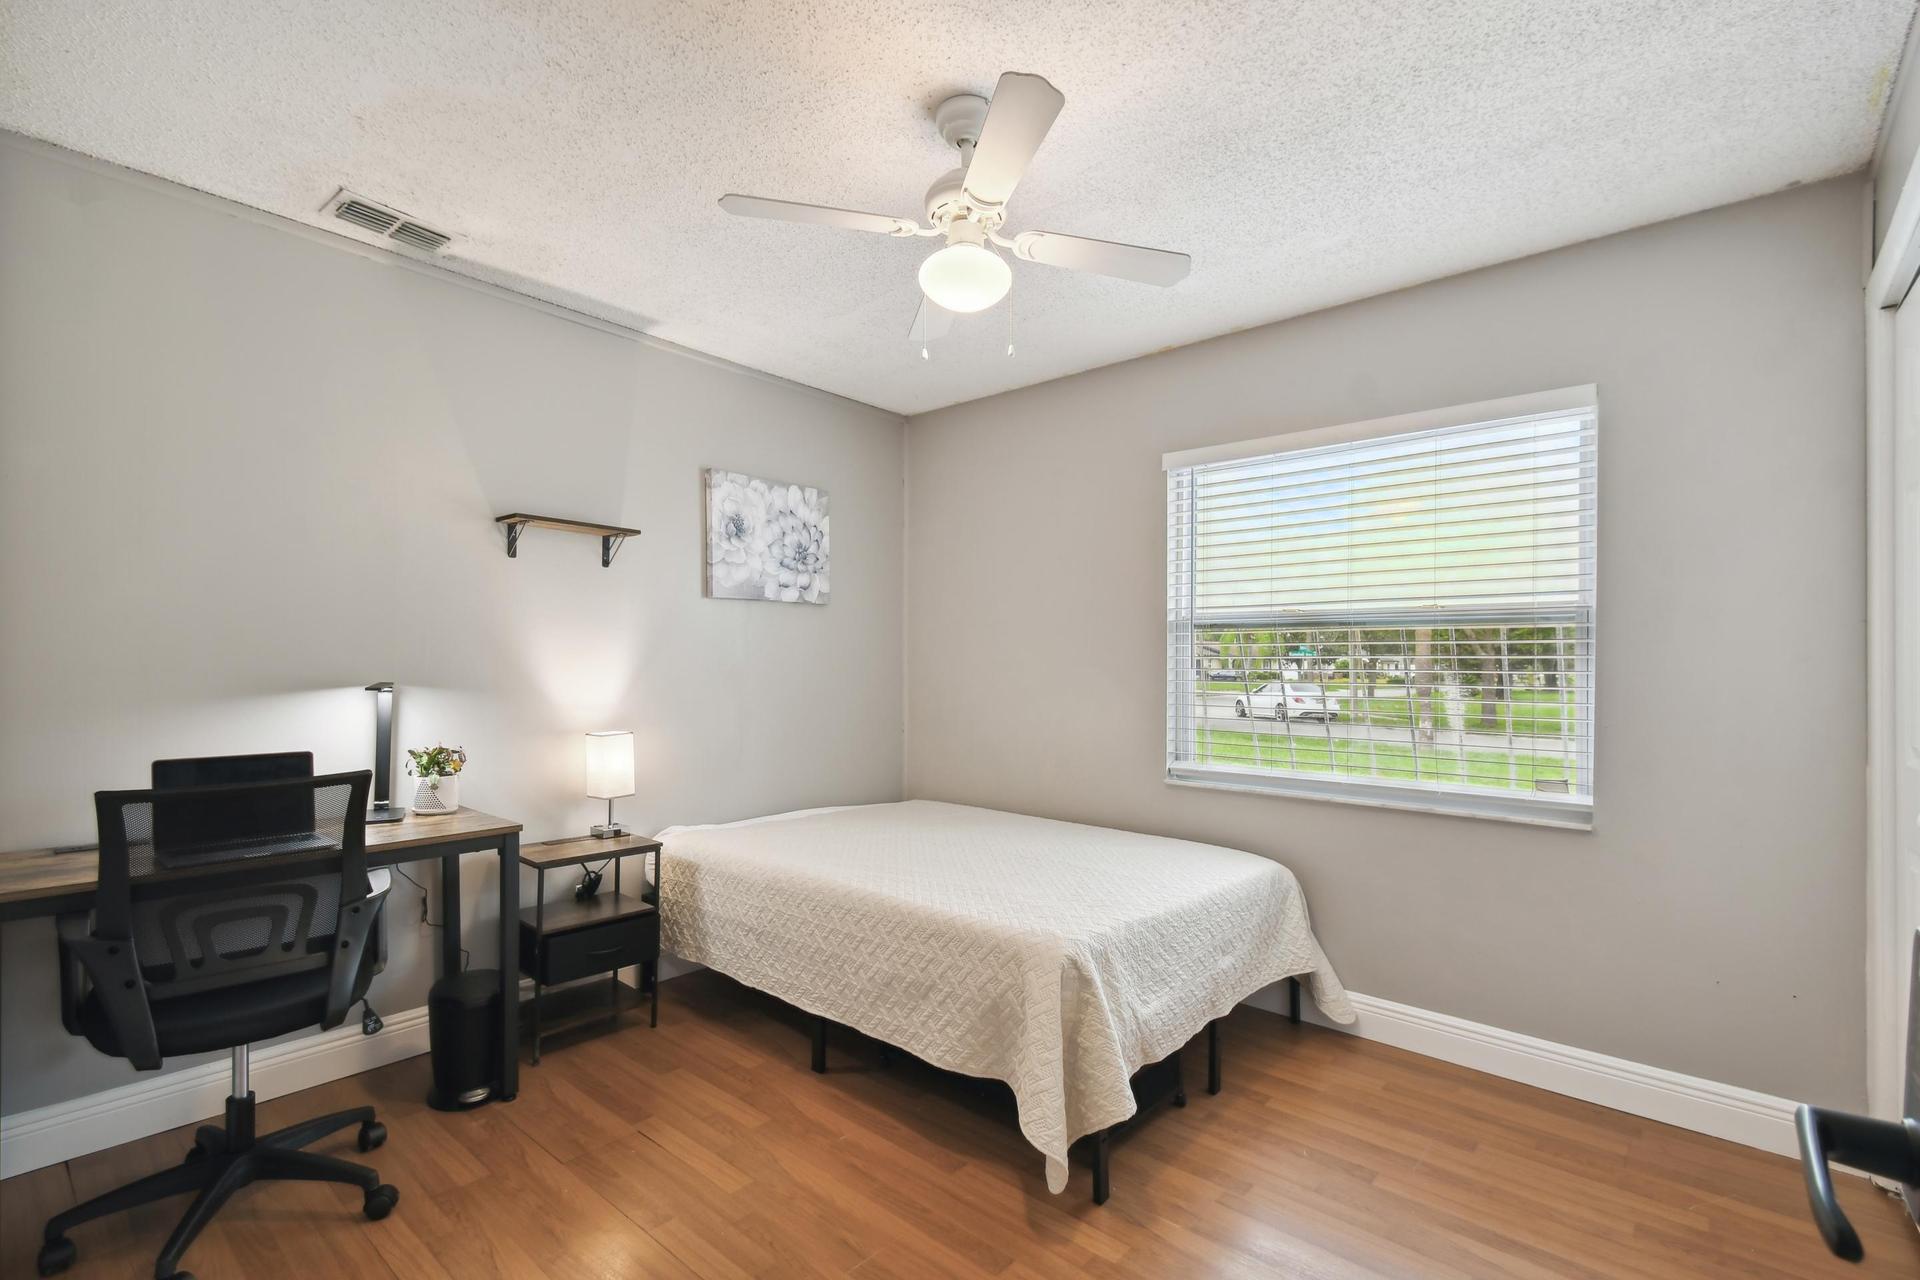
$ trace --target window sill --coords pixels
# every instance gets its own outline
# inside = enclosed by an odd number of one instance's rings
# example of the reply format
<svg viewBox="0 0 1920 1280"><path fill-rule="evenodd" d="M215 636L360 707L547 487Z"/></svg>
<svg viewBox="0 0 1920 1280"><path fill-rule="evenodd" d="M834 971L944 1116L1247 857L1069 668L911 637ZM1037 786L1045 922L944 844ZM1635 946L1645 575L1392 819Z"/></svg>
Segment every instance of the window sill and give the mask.
<svg viewBox="0 0 1920 1280"><path fill-rule="evenodd" d="M1529 824L1589 832L1593 826L1593 805L1589 798L1469 792L1433 787L1354 781L1332 781L1287 774L1253 773L1189 766L1170 766L1164 779L1168 785L1269 795L1440 815Z"/></svg>

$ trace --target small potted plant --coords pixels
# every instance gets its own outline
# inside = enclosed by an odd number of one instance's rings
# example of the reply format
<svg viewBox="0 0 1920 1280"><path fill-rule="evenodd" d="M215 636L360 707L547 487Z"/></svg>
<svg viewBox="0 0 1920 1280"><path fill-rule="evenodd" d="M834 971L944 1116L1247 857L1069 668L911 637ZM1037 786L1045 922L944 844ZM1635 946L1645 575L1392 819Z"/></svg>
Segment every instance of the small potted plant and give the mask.
<svg viewBox="0 0 1920 1280"><path fill-rule="evenodd" d="M464 749L437 745L425 750L408 749L407 773L419 779L409 806L415 816L430 817L451 814L459 808L458 777L468 758Z"/></svg>

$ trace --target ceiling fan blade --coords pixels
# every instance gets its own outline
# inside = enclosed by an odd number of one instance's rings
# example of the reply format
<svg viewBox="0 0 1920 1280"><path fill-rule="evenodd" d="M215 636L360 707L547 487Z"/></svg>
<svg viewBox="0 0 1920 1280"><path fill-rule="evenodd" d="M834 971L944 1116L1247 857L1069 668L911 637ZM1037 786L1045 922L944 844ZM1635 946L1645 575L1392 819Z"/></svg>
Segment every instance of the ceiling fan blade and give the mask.
<svg viewBox="0 0 1920 1280"><path fill-rule="evenodd" d="M809 204L732 194L720 197L719 204L724 210L735 215L813 224L899 236L918 235L919 225L907 219Z"/></svg>
<svg viewBox="0 0 1920 1280"><path fill-rule="evenodd" d="M923 296L910 329L909 338L916 345L924 345L945 336L949 332L955 315L927 299Z"/></svg>
<svg viewBox="0 0 1920 1280"><path fill-rule="evenodd" d="M1100 274L1165 287L1183 280L1190 270L1191 260L1187 254L1043 231L1025 231L1013 238L1013 249L1017 257L1054 266Z"/></svg>
<svg viewBox="0 0 1920 1280"><path fill-rule="evenodd" d="M1004 205L1021 179L1064 103L1064 96L1042 76L1009 72L1000 76L962 185L967 194L977 201L990 206Z"/></svg>

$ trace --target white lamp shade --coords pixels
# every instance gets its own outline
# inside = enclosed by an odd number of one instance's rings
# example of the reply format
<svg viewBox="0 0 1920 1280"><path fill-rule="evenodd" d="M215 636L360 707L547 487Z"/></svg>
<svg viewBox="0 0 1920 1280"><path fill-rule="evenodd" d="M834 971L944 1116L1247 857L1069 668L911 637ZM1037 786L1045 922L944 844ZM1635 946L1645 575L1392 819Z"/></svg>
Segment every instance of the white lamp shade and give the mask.
<svg viewBox="0 0 1920 1280"><path fill-rule="evenodd" d="M587 780L586 794L592 798L610 799L635 795L635 773L633 735L630 731L597 731L586 734L587 746L586 758Z"/></svg>
<svg viewBox="0 0 1920 1280"><path fill-rule="evenodd" d="M973 313L993 305L1006 295L1011 285L1011 270L999 256L978 244L962 242L948 245L928 257L919 268L918 281L926 297L941 308L958 313Z"/></svg>

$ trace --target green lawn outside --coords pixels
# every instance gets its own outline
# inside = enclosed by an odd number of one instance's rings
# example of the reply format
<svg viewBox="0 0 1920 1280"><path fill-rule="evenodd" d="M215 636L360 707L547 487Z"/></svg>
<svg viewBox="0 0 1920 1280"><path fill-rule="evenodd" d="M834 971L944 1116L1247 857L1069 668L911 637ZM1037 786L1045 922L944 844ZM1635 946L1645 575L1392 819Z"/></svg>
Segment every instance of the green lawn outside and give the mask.
<svg viewBox="0 0 1920 1280"><path fill-rule="evenodd" d="M1415 700L1403 695L1390 696L1355 694L1347 694L1343 687L1336 687L1337 705L1341 708L1341 719L1370 725L1405 729L1410 728ZM1431 702L1429 713L1437 730L1447 730L1455 727L1443 701L1436 699Z"/></svg>
<svg viewBox="0 0 1920 1280"><path fill-rule="evenodd" d="M1570 780L1568 764L1554 753L1423 747L1419 771L1416 775L1412 746L1388 742L1322 738L1278 732L1218 729L1203 725L1197 730L1199 763L1289 772L1322 773L1390 780L1413 780L1532 790L1537 779Z"/></svg>
<svg viewBox="0 0 1920 1280"><path fill-rule="evenodd" d="M1495 715L1488 717L1481 714L1483 707L1477 697L1469 696L1466 729L1478 732L1507 733L1510 720L1513 733L1521 735L1562 735L1570 731L1576 715L1573 689L1518 689L1511 691L1509 702L1494 704Z"/></svg>

